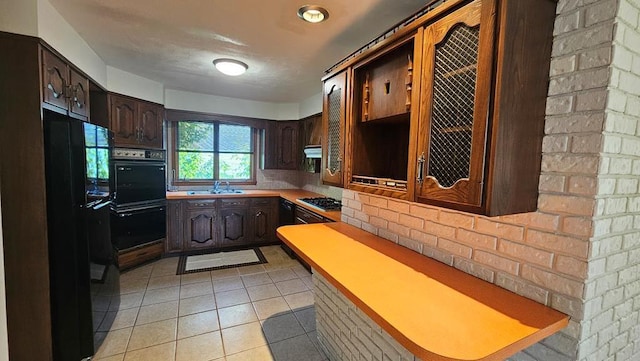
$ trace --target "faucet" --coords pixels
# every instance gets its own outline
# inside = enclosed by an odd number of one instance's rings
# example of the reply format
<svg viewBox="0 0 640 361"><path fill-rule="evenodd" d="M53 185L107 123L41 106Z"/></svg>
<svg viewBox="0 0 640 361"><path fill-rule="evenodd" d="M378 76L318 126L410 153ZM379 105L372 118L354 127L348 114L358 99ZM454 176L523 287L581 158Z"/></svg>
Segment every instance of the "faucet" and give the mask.
<svg viewBox="0 0 640 361"><path fill-rule="evenodd" d="M227 181L225 182L226 186L226 191L229 192L230 192L230 185L229 181Z"/></svg>

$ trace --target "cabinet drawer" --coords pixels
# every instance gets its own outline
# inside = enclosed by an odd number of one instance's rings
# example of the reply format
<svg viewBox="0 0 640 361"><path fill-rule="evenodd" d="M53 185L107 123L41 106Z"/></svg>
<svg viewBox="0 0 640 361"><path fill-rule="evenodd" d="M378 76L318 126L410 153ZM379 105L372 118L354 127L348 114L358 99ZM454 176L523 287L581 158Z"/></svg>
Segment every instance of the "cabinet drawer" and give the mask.
<svg viewBox="0 0 640 361"><path fill-rule="evenodd" d="M120 269L126 269L145 262L152 259L160 257L162 255L164 248L163 243L164 241L158 242L134 249L130 251L128 250L118 254L118 261Z"/></svg>
<svg viewBox="0 0 640 361"><path fill-rule="evenodd" d="M249 203L250 199L244 198L231 198L229 199L221 199L220 201L220 205L222 208L233 207L244 207L249 205Z"/></svg>
<svg viewBox="0 0 640 361"><path fill-rule="evenodd" d="M187 206L187 208L191 209L210 208L214 208L216 204L217 200L213 199L209 199L203 200L205 199L201 200L190 200L186 202Z"/></svg>
<svg viewBox="0 0 640 361"><path fill-rule="evenodd" d="M274 197L266 197L264 198L253 198L251 201L251 205L254 206L275 206L277 203L278 199Z"/></svg>
<svg viewBox="0 0 640 361"><path fill-rule="evenodd" d="M329 222L325 218L306 209L302 207L297 206L295 210L295 223L298 224L323 223Z"/></svg>

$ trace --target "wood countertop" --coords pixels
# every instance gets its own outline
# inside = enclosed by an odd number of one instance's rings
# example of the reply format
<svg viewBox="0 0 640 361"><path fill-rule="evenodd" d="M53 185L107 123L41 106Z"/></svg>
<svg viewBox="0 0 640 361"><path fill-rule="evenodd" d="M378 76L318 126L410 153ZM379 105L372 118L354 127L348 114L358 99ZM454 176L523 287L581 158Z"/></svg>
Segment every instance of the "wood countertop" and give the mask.
<svg viewBox="0 0 640 361"><path fill-rule="evenodd" d="M377 236L341 222L332 223L285 226L278 228L278 236L300 256L399 342L418 357L427 360L502 360L564 328L568 323L569 317L557 311L414 252Z"/></svg>
<svg viewBox="0 0 640 361"><path fill-rule="evenodd" d="M281 197L324 217L330 219L335 222L341 222L341 211L323 211L317 208L311 206L297 200L300 198L325 197L324 195L300 189L277 189L275 190L245 190L241 193L216 194L202 193L191 194L187 191L172 191L166 193L166 200L208 199L223 198L246 197Z"/></svg>

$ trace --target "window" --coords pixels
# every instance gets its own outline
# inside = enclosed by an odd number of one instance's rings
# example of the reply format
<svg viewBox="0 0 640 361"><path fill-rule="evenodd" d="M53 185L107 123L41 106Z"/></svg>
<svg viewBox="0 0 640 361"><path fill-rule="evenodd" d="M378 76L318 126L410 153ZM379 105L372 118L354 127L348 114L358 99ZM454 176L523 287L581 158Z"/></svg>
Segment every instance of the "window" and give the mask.
<svg viewBox="0 0 640 361"><path fill-rule="evenodd" d="M214 180L219 180L237 183L255 183L255 130L250 126L226 124L218 122L178 121L176 125L175 138L174 142L175 146L176 177L178 182L210 182Z"/></svg>
<svg viewBox="0 0 640 361"><path fill-rule="evenodd" d="M85 136L86 173L87 181L96 185L108 183L109 177L109 150L108 129L87 123L83 123Z"/></svg>

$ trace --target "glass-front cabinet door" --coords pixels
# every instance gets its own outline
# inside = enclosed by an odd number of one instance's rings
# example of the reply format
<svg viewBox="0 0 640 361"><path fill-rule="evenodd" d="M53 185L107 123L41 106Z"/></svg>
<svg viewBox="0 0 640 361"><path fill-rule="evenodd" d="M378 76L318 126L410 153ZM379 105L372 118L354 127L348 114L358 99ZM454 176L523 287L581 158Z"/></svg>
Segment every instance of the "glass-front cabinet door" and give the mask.
<svg viewBox="0 0 640 361"><path fill-rule="evenodd" d="M323 154L322 159L322 183L342 187L344 183L345 132L347 109L347 88L348 84L347 71L344 71L324 81L323 98L323 135L322 140L323 144L322 149Z"/></svg>
<svg viewBox="0 0 640 361"><path fill-rule="evenodd" d="M483 11L482 2L477 0L425 28L423 48L423 89L421 107L417 156L417 172L416 197L419 202L441 205L456 204L458 208L471 210L481 208L487 138L492 66L494 15Z"/></svg>

